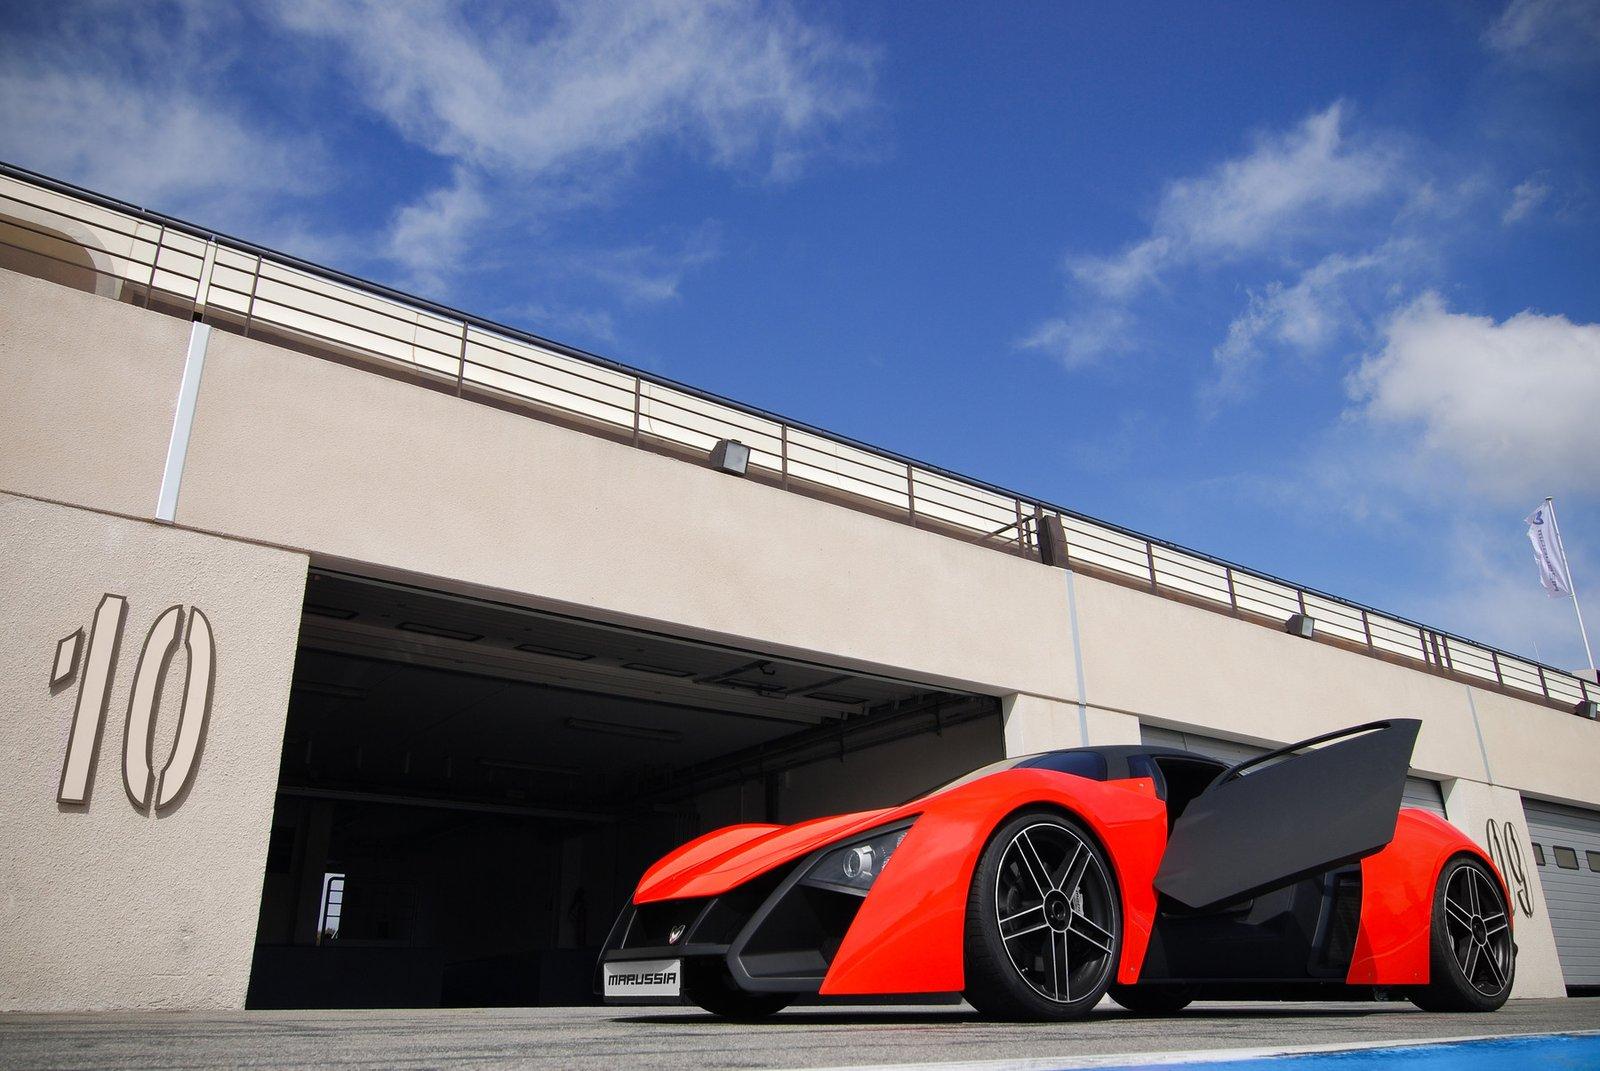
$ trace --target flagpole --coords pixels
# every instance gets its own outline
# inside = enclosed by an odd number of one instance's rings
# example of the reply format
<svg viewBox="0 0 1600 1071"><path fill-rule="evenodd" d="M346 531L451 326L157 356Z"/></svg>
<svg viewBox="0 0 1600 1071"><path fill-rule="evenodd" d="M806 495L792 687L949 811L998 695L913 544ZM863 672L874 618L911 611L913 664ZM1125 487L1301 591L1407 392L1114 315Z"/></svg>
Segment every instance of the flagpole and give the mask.
<svg viewBox="0 0 1600 1071"><path fill-rule="evenodd" d="M1552 530L1555 534L1557 545L1563 548L1561 559L1566 572L1567 585L1573 602L1590 671L1596 671L1596 663L1592 650L1576 592L1569 559L1564 552L1564 544L1561 540L1552 497L1547 497L1546 502L1550 512Z"/></svg>

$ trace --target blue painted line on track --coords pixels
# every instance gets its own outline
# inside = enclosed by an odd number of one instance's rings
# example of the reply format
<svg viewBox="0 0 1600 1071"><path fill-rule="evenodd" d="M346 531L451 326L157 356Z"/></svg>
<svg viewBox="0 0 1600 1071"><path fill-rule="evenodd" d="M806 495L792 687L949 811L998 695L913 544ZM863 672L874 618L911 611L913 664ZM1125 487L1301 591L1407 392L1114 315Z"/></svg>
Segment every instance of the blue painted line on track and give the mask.
<svg viewBox="0 0 1600 1071"><path fill-rule="evenodd" d="M1324 1053L1286 1054L1249 1059L1208 1062L1202 1060L1181 1065L1183 1071L1321 1071L1385 1071L1402 1067L1410 1071L1498 1071L1509 1068L1546 1068L1558 1071L1600 1071L1600 1034L1553 1034L1545 1035L1397 1047L1370 1048ZM1121 1065L1114 1071L1139 1071L1143 1068L1162 1071L1175 1071L1171 1063Z"/></svg>

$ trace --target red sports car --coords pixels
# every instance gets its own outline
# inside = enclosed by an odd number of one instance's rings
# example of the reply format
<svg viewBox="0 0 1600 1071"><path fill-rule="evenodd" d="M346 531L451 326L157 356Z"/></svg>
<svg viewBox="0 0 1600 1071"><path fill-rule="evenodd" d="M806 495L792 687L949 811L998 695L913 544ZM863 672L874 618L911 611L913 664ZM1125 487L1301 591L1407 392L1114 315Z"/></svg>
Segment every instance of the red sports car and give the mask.
<svg viewBox="0 0 1600 1071"><path fill-rule="evenodd" d="M1369 999L1377 988L1401 992L1426 1009L1489 1011L1506 1002L1516 958L1506 887L1490 859L1452 824L1399 803L1420 722L1395 718L1313 738L1230 767L1188 752L1145 746L1086 747L1005 759L897 807L782 825L737 825L714 831L677 849L648 869L608 937L600 966L600 990L613 1003L692 1003L719 1015L749 1020L771 1014L798 998L960 994L985 1015L1058 1021L1083 1016L1106 995L1134 1012L1171 1013L1195 999Z"/></svg>

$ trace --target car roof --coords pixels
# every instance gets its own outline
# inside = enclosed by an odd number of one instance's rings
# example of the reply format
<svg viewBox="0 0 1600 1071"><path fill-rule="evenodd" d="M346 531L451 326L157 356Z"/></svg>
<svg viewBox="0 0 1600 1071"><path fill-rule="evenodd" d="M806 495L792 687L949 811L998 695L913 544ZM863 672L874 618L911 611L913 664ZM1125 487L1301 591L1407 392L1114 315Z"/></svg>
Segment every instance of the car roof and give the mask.
<svg viewBox="0 0 1600 1071"><path fill-rule="evenodd" d="M1103 758L1107 767L1107 775L1111 780L1129 777L1128 760L1136 756L1158 758L1162 757L1213 764L1221 768L1227 768L1231 763L1217 757L1167 746L1155 745L1103 745L1072 748L1057 749L1039 754L1094 754Z"/></svg>

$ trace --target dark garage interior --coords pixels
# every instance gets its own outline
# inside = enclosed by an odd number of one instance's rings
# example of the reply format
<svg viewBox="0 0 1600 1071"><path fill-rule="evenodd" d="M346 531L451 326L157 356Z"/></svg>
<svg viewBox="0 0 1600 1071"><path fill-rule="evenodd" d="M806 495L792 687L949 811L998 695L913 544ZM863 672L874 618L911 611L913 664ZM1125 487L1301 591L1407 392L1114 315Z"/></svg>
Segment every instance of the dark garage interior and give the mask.
<svg viewBox="0 0 1600 1071"><path fill-rule="evenodd" d="M644 868L678 843L733 822L783 822L892 803L1002 755L998 700L342 574L314 571L308 588L268 853L248 1005L259 1008L485 1006L590 1003L594 961L609 926Z"/></svg>

